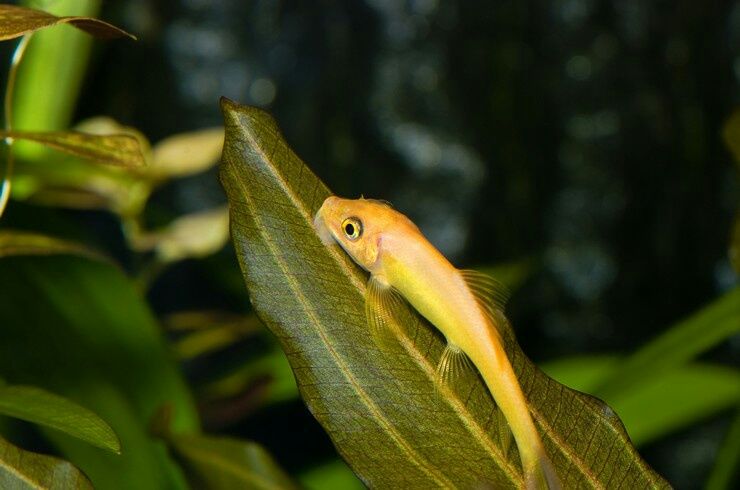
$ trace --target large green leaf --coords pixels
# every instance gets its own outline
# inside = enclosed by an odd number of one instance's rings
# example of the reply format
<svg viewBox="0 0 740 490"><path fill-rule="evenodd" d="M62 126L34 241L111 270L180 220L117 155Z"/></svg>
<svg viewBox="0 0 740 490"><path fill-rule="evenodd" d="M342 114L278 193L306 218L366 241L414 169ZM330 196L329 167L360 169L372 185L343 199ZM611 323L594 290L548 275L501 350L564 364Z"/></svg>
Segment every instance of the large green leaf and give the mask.
<svg viewBox="0 0 740 490"><path fill-rule="evenodd" d="M259 315L278 338L287 354L305 402L358 476L372 488L494 487L509 488L522 486L523 481L516 451L506 452L497 433L501 418L482 382L435 391L433 385L436 363L443 347L440 337L424 324L411 333L397 328L398 351L379 350L368 334L364 314L365 275L338 247L325 248L313 231L312 216L330 192L287 146L270 116L258 109L240 106L224 99L222 103L227 131L220 176L230 201L232 236L251 299ZM508 329L505 333L507 351L529 401L531 412L565 488L600 488L617 485L632 488L663 488L669 485L640 459L614 412L597 399L566 388L543 374L526 358Z"/></svg>
<svg viewBox="0 0 740 490"><path fill-rule="evenodd" d="M47 489L56 490L79 489L92 489L90 482L85 476L70 463L59 459L22 450L0 437L0 488L18 490L38 490Z"/></svg>
<svg viewBox="0 0 740 490"><path fill-rule="evenodd" d="M253 442L221 437L212 437L201 435L182 435L178 436L170 436L168 440L171 446L183 463L194 488L206 488L212 490L226 490L244 488L259 490L290 490L297 487L261 446Z"/></svg>
<svg viewBox="0 0 740 490"><path fill-rule="evenodd" d="M66 433L94 445L120 454L120 442L111 427L93 412L71 401L42 389L31 386L3 385L0 389L0 414L13 417L49 427Z"/></svg>
<svg viewBox="0 0 740 490"><path fill-rule="evenodd" d="M164 444L148 435L149 419L162 404L173 406L175 432L197 430L198 423L191 397L167 350L153 317L139 293L119 269L107 264L71 256L17 257L0 259L0 373L8 382L38 385L58 393L89 408L106 420L121 439L122 455L111 454L49 429L46 434L69 460L84 471L98 488L177 488L184 483L178 469L167 455Z"/></svg>

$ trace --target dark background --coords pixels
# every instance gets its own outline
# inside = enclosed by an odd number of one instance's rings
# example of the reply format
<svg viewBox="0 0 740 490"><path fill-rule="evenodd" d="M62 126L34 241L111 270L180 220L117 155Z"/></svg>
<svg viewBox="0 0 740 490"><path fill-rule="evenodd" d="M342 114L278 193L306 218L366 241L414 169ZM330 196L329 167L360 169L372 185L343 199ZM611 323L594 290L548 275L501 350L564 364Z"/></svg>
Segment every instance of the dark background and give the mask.
<svg viewBox="0 0 740 490"><path fill-rule="evenodd" d="M703 1L585 0L526 1L380 0L333 2L209 0L135 1L104 3L101 17L138 34L139 42L98 43L75 119L106 113L141 130L154 141L178 132L222 124L217 102L220 96L266 108L275 115L292 147L339 196L385 198L412 217L457 266L491 265L530 257L536 265L534 274L514 297L510 313L522 346L536 362L583 353L627 353L737 283L727 256L729 232L738 198L737 172L721 139L722 123L737 105L740 85L740 2ZM149 296L158 313L203 307L245 310L248 302L230 249L205 262L186 261L163 273ZM262 442L291 471L333 454L331 444L301 404L296 401L218 429ZM700 488L729 420L729 414L641 449L648 462L680 488ZM153 221L226 202L214 171L169 185L156 195L147 216ZM738 364L740 343L736 337L707 355L713 360ZM84 218L118 240L115 219L92 214ZM201 365L187 366L195 378Z"/></svg>

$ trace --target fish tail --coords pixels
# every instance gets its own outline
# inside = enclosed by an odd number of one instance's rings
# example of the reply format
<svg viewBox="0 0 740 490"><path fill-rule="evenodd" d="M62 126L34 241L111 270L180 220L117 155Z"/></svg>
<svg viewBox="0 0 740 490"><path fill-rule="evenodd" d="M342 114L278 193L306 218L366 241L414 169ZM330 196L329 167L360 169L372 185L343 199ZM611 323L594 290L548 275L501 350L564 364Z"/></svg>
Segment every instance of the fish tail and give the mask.
<svg viewBox="0 0 740 490"><path fill-rule="evenodd" d="M481 349L474 353L478 361L476 364L497 405L502 412L511 430L518 448L524 476L526 490L560 490L561 486L554 467L546 453L539 434L530 414L530 410L517 378L502 346L494 340L489 345L489 351Z"/></svg>
<svg viewBox="0 0 740 490"><path fill-rule="evenodd" d="M523 461L525 485L525 490L560 490L562 487L554 467L550 459L545 453L543 449L539 449L531 461Z"/></svg>

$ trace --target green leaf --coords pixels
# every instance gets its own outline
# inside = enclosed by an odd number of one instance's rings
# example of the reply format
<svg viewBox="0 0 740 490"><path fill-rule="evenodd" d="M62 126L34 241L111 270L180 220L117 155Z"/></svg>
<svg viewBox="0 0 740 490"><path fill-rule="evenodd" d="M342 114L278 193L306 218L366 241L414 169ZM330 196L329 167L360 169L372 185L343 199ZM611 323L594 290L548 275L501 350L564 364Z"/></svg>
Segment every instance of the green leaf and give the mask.
<svg viewBox="0 0 740 490"><path fill-rule="evenodd" d="M96 37L105 39L121 37L128 37L135 40L135 36L115 26L94 18L73 16L58 17L43 11L12 5L0 4L0 41L15 38L31 32L61 24L69 24Z"/></svg>
<svg viewBox="0 0 740 490"><path fill-rule="evenodd" d="M620 368L601 382L594 392L597 396L608 400L620 391L627 389L644 379L647 372L651 375L689 361L733 335L740 333L740 287L736 287L706 307L670 328L664 333L641 348L622 362Z"/></svg>
<svg viewBox="0 0 740 490"><path fill-rule="evenodd" d="M605 399L621 418L634 444L639 446L653 441L715 415L740 402L740 372L726 367L703 364L688 364L652 373L647 371L643 378L635 382L627 389L616 393ZM547 363L543 368L546 373L563 384L580 391L592 393L601 380L609 376L618 376L624 362L617 356L570 357Z"/></svg>
<svg viewBox="0 0 740 490"><path fill-rule="evenodd" d="M357 478L342 460L337 459L312 468L302 473L299 477L301 484L306 488L310 490L363 490L365 487Z"/></svg>
<svg viewBox="0 0 740 490"><path fill-rule="evenodd" d="M444 345L437 334L423 325L409 335L396 328L400 352L380 350L368 334L364 313L364 293L367 276L337 247L323 247L312 227L313 215L330 192L288 147L271 117L259 110L221 99L227 130L220 176L230 202L233 240L254 308L281 342L296 376L303 399L355 473L370 487L409 488L490 486L496 488L520 488L523 482L517 455L505 452L496 431L499 414L480 379L473 386L443 387L436 396L433 384L436 364ZM648 467L630 443L620 421L604 403L562 386L539 371L520 350L509 330L504 332L507 351L529 401L531 412L565 488L601 488L618 480L625 487L668 488L668 484Z"/></svg>
<svg viewBox="0 0 740 490"><path fill-rule="evenodd" d="M737 482L735 478L740 468L740 412L739 410L730 427L723 443L717 455L715 465L711 472L706 485L706 490L730 490L733 486L733 481Z"/></svg>
<svg viewBox="0 0 740 490"><path fill-rule="evenodd" d="M39 132L65 130L69 127L90 55L93 37L72 27L38 31L33 35L19 68L12 109L12 128ZM45 11L60 16L70 15L95 17L99 11L101 0L56 0L45 4ZM21 141L17 141L13 146L13 153L21 160L35 160L43 162L54 152L38 144ZM21 0L25 7L38 5L37 0Z"/></svg>
<svg viewBox="0 0 740 490"><path fill-rule="evenodd" d="M149 419L161 405L169 404L174 408L174 432L197 430L199 424L191 396L175 364L170 358L160 330L142 297L133 284L120 270L110 265L72 256L51 256L47 257L12 257L0 261L0 376L14 384L31 384L53 391L90 409L106 420L120 438L122 455L107 453L82 442L50 430L44 432L66 458L86 473L97 487L115 489L136 489L181 488L182 476L161 442L148 435Z"/></svg>
<svg viewBox="0 0 740 490"><path fill-rule="evenodd" d="M658 439L663 436L696 423L740 403L740 371L719 366L700 364L690 364L659 373L621 393L612 399L606 399L622 419L635 445L643 445Z"/></svg>
<svg viewBox="0 0 740 490"><path fill-rule="evenodd" d="M98 260L109 261L106 257L98 251L94 250L83 244L53 237L32 232L9 230L0 230L0 258L18 255L52 255L63 254L78 255Z"/></svg>
<svg viewBox="0 0 740 490"><path fill-rule="evenodd" d="M91 411L67 399L33 386L5 385L0 387L0 414L42 425L55 429L87 442L93 445L120 454L120 443L114 432L107 423Z"/></svg>
<svg viewBox="0 0 740 490"><path fill-rule="evenodd" d="M298 488L262 447L255 443L228 438L199 435L175 435L168 438L170 445L183 464L194 488L207 488L211 490L227 490L245 488L260 490L288 490Z"/></svg>
<svg viewBox="0 0 740 490"><path fill-rule="evenodd" d="M44 489L62 490L71 489L93 489L91 483L84 475L70 463L57 458L38 454L22 450L0 437L0 488L21 490Z"/></svg>
<svg viewBox="0 0 740 490"><path fill-rule="evenodd" d="M85 159L102 164L125 167L135 167L144 166L146 162L140 148L138 139L134 136L125 134L109 135L96 135L73 131L41 132L19 131L6 131L0 130L0 137L31 141L42 144L51 148Z"/></svg>

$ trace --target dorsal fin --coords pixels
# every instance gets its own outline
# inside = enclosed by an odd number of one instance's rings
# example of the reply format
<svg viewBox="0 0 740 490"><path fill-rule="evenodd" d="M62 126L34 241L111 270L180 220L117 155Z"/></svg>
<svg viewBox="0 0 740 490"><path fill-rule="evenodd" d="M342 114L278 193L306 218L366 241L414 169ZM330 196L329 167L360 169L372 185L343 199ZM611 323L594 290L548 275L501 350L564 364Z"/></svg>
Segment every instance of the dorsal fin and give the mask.
<svg viewBox="0 0 740 490"><path fill-rule="evenodd" d="M471 291L476 297L483 307L488 307L492 306L503 312L506 304L510 296L510 294L506 286L488 275L475 270L459 270L462 276Z"/></svg>

